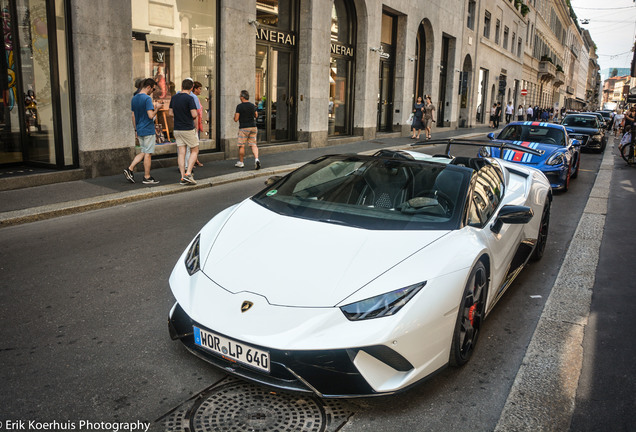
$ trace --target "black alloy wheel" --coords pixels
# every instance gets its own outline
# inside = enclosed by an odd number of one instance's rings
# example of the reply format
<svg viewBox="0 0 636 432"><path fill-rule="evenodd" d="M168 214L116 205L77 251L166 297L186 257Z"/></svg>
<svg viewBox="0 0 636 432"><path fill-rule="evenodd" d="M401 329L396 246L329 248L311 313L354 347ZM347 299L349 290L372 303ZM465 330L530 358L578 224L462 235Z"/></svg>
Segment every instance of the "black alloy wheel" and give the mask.
<svg viewBox="0 0 636 432"><path fill-rule="evenodd" d="M538 236L536 245L531 257L532 261L538 261L543 257L548 236L550 215L550 209L551 203L549 198L546 198L545 206L544 207L540 224Z"/></svg>
<svg viewBox="0 0 636 432"><path fill-rule="evenodd" d="M461 366L468 362L475 348L480 332L483 321L485 317L486 295L488 284L488 278L485 266L480 260L471 271L467 284L465 288L460 306L451 346L451 352L449 362L451 366Z"/></svg>

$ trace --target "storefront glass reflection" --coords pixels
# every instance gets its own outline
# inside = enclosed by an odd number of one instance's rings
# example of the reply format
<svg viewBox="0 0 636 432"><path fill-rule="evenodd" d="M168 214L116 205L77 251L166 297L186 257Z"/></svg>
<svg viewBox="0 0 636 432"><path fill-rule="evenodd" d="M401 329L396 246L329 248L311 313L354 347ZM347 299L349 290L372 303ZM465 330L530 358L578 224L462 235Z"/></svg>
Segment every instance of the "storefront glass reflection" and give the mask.
<svg viewBox="0 0 636 432"><path fill-rule="evenodd" d="M23 159L22 150L20 142L21 122L19 113L21 104L19 100L21 93L18 88L17 81L19 72L17 60L18 46L14 34L16 25L12 10L8 0L0 0L0 8L2 16L3 43L0 49L0 89L2 93L0 100L0 164L21 162Z"/></svg>
<svg viewBox="0 0 636 432"><path fill-rule="evenodd" d="M70 71L68 66L66 21L64 0L55 0L54 5L44 0L0 0L3 43L0 52L0 89L2 93L0 104L0 164L27 162L45 166L71 166L74 162L72 128L72 119L69 89ZM49 33L51 28L55 29L54 34Z"/></svg>
<svg viewBox="0 0 636 432"><path fill-rule="evenodd" d="M200 150L217 150L216 140L215 107L216 94L215 89L216 78L215 74L216 66L215 62L217 18L216 0L202 0L194 2L183 2L174 0L161 3L145 0L131 0L133 37L133 76L136 83L145 78L153 78L158 84L158 89L152 96L154 100L164 103L165 109L159 111L156 122L156 130L157 144L167 144L174 142L173 129L173 121L168 114L168 108L171 97L180 91L182 82L186 77L202 83L202 93L198 96L203 110L202 127L200 134ZM176 153L175 148L171 146L164 149L159 146L157 154Z"/></svg>

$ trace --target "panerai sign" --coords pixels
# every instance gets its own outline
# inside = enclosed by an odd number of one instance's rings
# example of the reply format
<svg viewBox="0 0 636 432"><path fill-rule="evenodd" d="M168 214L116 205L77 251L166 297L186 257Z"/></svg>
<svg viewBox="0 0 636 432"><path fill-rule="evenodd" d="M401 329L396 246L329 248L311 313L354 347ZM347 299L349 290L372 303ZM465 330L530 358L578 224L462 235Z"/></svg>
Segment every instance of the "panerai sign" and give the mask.
<svg viewBox="0 0 636 432"><path fill-rule="evenodd" d="M296 42L296 36L292 34L275 30L268 29L262 28L258 28L256 34L258 40L266 41L286 45L295 46Z"/></svg>
<svg viewBox="0 0 636 432"><path fill-rule="evenodd" d="M352 47L348 47L344 45L334 44L336 43L331 43L331 54L343 55L344 56L353 57L354 55L354 50Z"/></svg>

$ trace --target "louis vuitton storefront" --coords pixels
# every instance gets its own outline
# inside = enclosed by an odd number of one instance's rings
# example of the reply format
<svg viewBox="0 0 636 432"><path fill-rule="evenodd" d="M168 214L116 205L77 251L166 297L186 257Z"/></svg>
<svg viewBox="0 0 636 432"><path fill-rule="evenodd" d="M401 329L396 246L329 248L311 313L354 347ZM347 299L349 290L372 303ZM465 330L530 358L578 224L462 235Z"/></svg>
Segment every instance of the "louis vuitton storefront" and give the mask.
<svg viewBox="0 0 636 432"><path fill-rule="evenodd" d="M174 156L176 149L174 144L173 121L169 115L168 108L172 96L181 90L181 83L186 78L191 78L196 82L201 83L202 92L197 96L203 113L199 134L201 152L218 151L216 111L217 61L216 63L217 35L217 17L218 13L216 0L171 0L167 1L139 0L131 0L132 31L132 73L135 84L147 77L153 78L158 84L158 90L151 95L153 100L164 105L156 117L156 128L157 154L162 155Z"/></svg>

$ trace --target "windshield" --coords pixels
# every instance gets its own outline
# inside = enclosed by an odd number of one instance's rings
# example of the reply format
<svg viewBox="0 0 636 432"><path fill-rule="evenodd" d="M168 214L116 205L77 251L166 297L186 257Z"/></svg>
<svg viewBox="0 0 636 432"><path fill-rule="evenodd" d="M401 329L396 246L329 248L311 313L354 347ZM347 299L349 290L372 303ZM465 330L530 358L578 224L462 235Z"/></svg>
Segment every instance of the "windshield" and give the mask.
<svg viewBox="0 0 636 432"><path fill-rule="evenodd" d="M521 124L513 124L505 127L497 138L503 140L527 142L534 142L548 144L554 144L564 146L566 145L564 132L559 128L545 126Z"/></svg>
<svg viewBox="0 0 636 432"><path fill-rule="evenodd" d="M582 116L570 115L566 116L562 122L562 125L566 126L588 128L597 128L598 126L596 118L589 116Z"/></svg>
<svg viewBox="0 0 636 432"><path fill-rule="evenodd" d="M255 195L252 199L259 204L273 211L283 215L367 229L384 230L447 230L459 227L465 203L466 193L473 170L469 168L412 160L353 155L324 156L307 164Z"/></svg>

